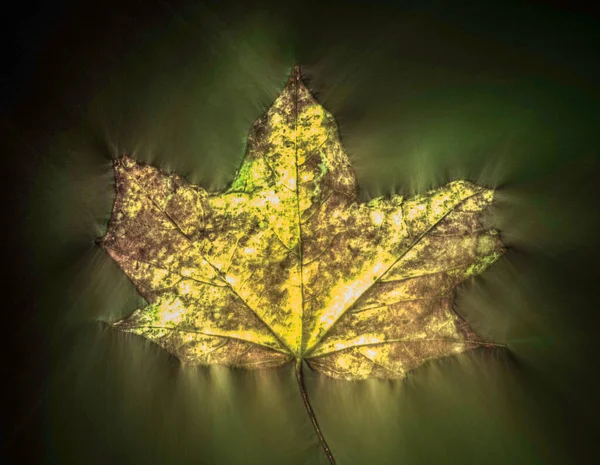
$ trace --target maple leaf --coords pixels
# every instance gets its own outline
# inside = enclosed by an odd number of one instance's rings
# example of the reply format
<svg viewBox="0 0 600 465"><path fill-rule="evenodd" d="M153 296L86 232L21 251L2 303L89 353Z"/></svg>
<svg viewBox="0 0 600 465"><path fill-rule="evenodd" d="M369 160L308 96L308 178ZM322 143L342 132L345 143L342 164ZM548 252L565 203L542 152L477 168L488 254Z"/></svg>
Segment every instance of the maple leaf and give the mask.
<svg viewBox="0 0 600 465"><path fill-rule="evenodd" d="M271 368L294 360L304 403L331 463L335 462L314 416L302 378L303 363L318 372L339 379L398 378L426 361L487 345L452 309L455 287L467 278L482 272L505 252L496 230L483 226L480 212L493 201L493 191L465 181L454 181L438 189L407 199L397 196L358 203L355 174L341 144L335 119L313 98L301 79L299 67L295 67L282 93L264 115L255 122L248 137L246 156L233 182L225 192L209 193L180 177L137 162L126 156L114 160L116 196L106 236L99 242L131 280L149 305L111 326L149 338L179 358L184 364L219 364L248 368Z"/></svg>

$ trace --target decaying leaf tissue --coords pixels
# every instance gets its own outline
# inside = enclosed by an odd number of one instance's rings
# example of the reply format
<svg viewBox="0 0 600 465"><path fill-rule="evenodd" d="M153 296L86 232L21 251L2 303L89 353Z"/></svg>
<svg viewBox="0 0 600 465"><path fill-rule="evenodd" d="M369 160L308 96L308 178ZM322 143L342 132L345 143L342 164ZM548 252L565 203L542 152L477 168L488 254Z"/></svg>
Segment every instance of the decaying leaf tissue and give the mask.
<svg viewBox="0 0 600 465"><path fill-rule="evenodd" d="M355 175L339 139L336 121L309 93L296 66L280 96L250 130L245 158L231 186L225 192L209 193L175 174L169 174L124 156L114 161L117 193L109 226L101 244L132 281L149 304L112 326L147 337L178 357L185 364L219 364L249 368L269 368L296 360L298 377L309 414L313 415L302 385L302 364L331 377L352 380L368 378L398 378L428 360L486 345L452 309L454 287L469 277L481 273L504 253L497 231L483 226L480 212L493 201L493 191L465 181L454 181L436 190L410 198L377 198L367 203L358 203ZM329 457L334 462L315 421L314 424Z"/></svg>

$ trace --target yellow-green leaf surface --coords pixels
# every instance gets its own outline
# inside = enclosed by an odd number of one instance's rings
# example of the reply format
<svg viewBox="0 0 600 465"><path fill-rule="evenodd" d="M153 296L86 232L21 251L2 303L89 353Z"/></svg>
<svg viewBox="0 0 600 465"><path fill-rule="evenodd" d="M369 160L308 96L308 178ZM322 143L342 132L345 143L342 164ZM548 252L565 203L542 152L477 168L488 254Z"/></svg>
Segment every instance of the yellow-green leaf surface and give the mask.
<svg viewBox="0 0 600 465"><path fill-rule="evenodd" d="M296 66L280 96L250 130L245 158L229 190L209 193L182 178L124 156L114 161L117 192L109 227L100 243L132 281L149 304L112 326L147 337L178 357L185 364L219 364L249 368L270 368L295 360L321 373L341 379L398 378L428 360L486 345L452 309L454 288L465 279L481 273L505 252L496 231L483 226L480 212L493 201L493 191L465 181L457 181L415 197L377 198L365 204L358 201L355 174L340 142L335 119L310 95Z"/></svg>

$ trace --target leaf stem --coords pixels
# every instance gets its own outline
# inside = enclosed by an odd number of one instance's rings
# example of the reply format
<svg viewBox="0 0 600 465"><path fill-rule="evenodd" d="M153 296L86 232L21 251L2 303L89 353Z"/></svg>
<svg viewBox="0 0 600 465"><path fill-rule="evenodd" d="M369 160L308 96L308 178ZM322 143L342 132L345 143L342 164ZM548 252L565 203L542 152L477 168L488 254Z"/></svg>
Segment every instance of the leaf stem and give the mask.
<svg viewBox="0 0 600 465"><path fill-rule="evenodd" d="M336 462L320 428L314 412L310 403L307 391L304 382L302 367L302 358L296 358L296 377L300 390L305 407L321 445L331 465L336 465Z"/></svg>

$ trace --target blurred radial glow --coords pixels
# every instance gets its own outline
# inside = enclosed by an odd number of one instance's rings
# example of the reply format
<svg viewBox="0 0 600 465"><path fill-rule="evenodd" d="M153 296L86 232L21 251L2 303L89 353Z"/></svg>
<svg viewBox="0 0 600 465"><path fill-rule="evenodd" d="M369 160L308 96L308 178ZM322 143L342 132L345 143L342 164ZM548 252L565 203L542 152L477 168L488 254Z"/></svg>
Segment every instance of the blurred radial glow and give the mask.
<svg viewBox="0 0 600 465"><path fill-rule="evenodd" d="M280 93L292 64L303 63L309 89L339 123L341 139L356 171L362 201L389 195L410 196L463 178L496 191L489 217L510 250L503 259L458 292L456 310L487 340L506 341L511 351L480 351L429 363L402 381L374 380L351 383L307 373L306 384L324 432L341 465L371 463L473 463L570 464L585 451L597 395L595 381L587 374L594 361L587 335L594 326L596 250L598 223L594 175L597 171L597 93L590 91L595 74L588 72L591 42L580 40L579 31L595 30L586 19L569 22L569 13L548 11L540 4L524 8L505 3L477 19L430 2L418 7L381 7L378 12L354 6L302 8L273 2L268 8L189 7L152 24L139 16L119 26L120 9L101 8L80 25L103 23L103 32L87 26L81 34L81 55L52 64L61 72L43 74L48 116L33 135L23 130L24 149L13 156L26 160L29 179L20 180L25 203L22 240L27 279L51 359L44 389L44 447L50 461L61 463L262 463L315 463L321 456L290 370L249 371L218 367L182 369L174 358L139 336L114 332L98 321L117 321L144 304L131 283L93 241L105 231L114 198L112 159L124 153L213 191L225 188L242 162L248 129ZM37 107L28 114L28 123L43 110ZM73 47L62 47L63 53L76 53ZM121 47L113 42L127 36Z"/></svg>

